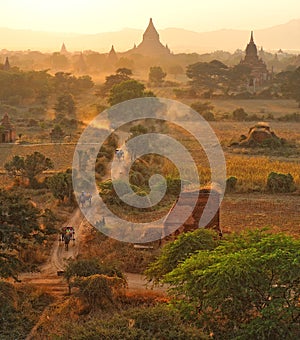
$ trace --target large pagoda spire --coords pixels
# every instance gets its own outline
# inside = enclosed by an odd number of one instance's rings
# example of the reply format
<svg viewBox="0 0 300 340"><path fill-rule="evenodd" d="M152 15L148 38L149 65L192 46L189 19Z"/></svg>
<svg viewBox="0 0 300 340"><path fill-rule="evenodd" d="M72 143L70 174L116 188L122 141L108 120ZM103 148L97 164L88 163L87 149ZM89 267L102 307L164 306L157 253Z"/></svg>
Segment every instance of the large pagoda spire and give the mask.
<svg viewBox="0 0 300 340"><path fill-rule="evenodd" d="M135 48L134 48L128 52L149 56L154 56L169 55L171 51L167 48L160 42L159 35L153 23L152 19L151 17L148 25L143 35L143 39L141 43Z"/></svg>
<svg viewBox="0 0 300 340"><path fill-rule="evenodd" d="M159 41L159 35L153 23L152 19L151 17L148 26L143 35L143 40L155 40Z"/></svg>

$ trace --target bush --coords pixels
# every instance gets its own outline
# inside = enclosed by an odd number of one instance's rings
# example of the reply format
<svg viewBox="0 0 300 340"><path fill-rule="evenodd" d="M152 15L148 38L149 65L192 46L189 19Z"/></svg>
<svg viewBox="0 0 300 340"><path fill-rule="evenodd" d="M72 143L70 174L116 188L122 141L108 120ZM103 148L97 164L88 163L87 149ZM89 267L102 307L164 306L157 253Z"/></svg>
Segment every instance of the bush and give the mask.
<svg viewBox="0 0 300 340"><path fill-rule="evenodd" d="M267 182L267 189L273 193L287 193L291 192L295 190L295 184L293 176L290 174L284 174L272 172L268 175Z"/></svg>
<svg viewBox="0 0 300 340"><path fill-rule="evenodd" d="M298 113L293 113L291 114L287 114L283 116L278 118L279 121L297 122L300 122L300 114Z"/></svg>
<svg viewBox="0 0 300 340"><path fill-rule="evenodd" d="M99 283L101 280L101 284L104 285L103 280L105 281L105 277L118 278L124 282L126 282L122 273L119 269L114 266L101 263L95 259L85 259L75 260L71 259L68 263L67 267L64 273L64 276L68 283L69 287L69 291L70 293L73 286L81 287L83 294L88 285L93 285L97 281ZM91 278L91 281L84 281L83 278ZM102 277L97 279L96 275L100 275ZM92 277L97 280L96 281L93 283Z"/></svg>
<svg viewBox="0 0 300 340"><path fill-rule="evenodd" d="M208 121L214 121L216 120L214 114L212 112L208 111L209 112L205 112L202 114L203 118L207 120Z"/></svg>
<svg viewBox="0 0 300 340"><path fill-rule="evenodd" d="M184 98L196 98L197 96L197 94L195 90L193 89L183 89L177 88L173 90L173 91L177 99Z"/></svg>
<svg viewBox="0 0 300 340"><path fill-rule="evenodd" d="M110 319L101 320L101 318L95 316L87 322L78 324L69 323L64 326L63 337L67 336L75 340L84 339L93 339L114 340L125 339L123 340L140 339L148 340L153 339L162 339L169 340L173 339L182 340L199 340L208 338L199 329L189 323L184 322L178 312L165 305L159 305L154 307L132 308L124 312L116 314Z"/></svg>
<svg viewBox="0 0 300 340"><path fill-rule="evenodd" d="M235 109L232 113L233 119L239 121L245 121L247 119L248 115L243 108L239 108Z"/></svg>
<svg viewBox="0 0 300 340"><path fill-rule="evenodd" d="M232 176L228 178L227 177L226 184L226 192L231 192L235 191L237 180L237 178L233 176Z"/></svg>

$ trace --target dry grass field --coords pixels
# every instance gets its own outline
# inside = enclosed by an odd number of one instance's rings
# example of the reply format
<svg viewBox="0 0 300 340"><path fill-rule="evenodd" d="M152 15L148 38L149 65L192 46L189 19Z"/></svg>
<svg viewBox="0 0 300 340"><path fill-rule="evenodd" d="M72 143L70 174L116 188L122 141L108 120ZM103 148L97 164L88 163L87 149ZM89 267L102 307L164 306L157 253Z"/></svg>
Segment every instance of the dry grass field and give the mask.
<svg viewBox="0 0 300 340"><path fill-rule="evenodd" d="M299 195L278 194L276 195L267 194L253 193L251 194L234 194L226 195L221 206L221 226L225 232L240 232L247 229L266 228L273 232L285 232L298 237L300 233L300 202Z"/></svg>
<svg viewBox="0 0 300 340"><path fill-rule="evenodd" d="M286 155L284 149L279 155L263 150L261 155L257 150L247 149L240 149L236 150L228 147L230 141L238 139L241 134L246 134L254 122L215 121L210 123L220 141L225 153L227 169L227 177L234 176L238 179L236 193L226 195L221 210L221 222L225 230L236 231L246 228L262 227L267 226L276 231L283 230L297 235L300 227L299 212L300 168L300 123L271 121L270 125L277 135L295 144L298 148L290 149ZM51 158L54 163L54 171L63 171L72 166L72 161L75 145L69 144L23 145L2 145L0 147L0 169L3 173L4 165L15 155L23 156L38 151ZM215 100L211 103L215 106L215 112L221 112L231 111L238 107L242 107L249 113L266 114L270 113L277 117L288 113L299 112L294 101L282 100L265 101L259 100L231 100L225 101ZM266 192L266 182L268 174L273 171L283 173L290 173L294 178L297 188L296 194L274 195ZM173 128L171 135L186 146L199 165L199 170L201 174L201 183L206 184L210 178L210 171L204 157L196 142L179 130ZM95 105L89 105L90 98L86 95L78 109L78 113L86 122L98 112ZM170 88L160 88L161 93L154 92L163 97L172 97ZM1 175L1 182L5 182L5 178Z"/></svg>

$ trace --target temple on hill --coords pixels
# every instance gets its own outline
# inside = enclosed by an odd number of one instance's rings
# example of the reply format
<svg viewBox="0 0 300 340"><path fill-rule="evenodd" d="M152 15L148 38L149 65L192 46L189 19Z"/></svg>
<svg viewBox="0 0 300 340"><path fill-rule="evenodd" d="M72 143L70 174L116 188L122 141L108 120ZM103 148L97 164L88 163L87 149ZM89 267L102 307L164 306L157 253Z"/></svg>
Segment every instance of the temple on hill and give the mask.
<svg viewBox="0 0 300 340"><path fill-rule="evenodd" d="M9 119L9 117L7 113L5 113L3 118L0 124L0 143L14 143L16 138L16 134L14 126L11 123Z"/></svg>
<svg viewBox="0 0 300 340"><path fill-rule="evenodd" d="M126 52L132 54L140 54L146 56L160 56L169 55L171 54L170 50L167 45L165 46L160 42L159 35L153 23L152 18L150 18L150 21L146 30L143 35L143 39L141 43L137 46L130 50Z"/></svg>
<svg viewBox="0 0 300 340"><path fill-rule="evenodd" d="M248 66L251 70L251 77L249 80L249 85L248 83L249 88L255 91L256 87L260 87L261 86L267 81L270 79L270 76L265 63L264 62L261 58L259 58L256 44L254 43L253 32L252 30L251 33L250 41L247 45L245 52L246 54L243 60L239 63Z"/></svg>

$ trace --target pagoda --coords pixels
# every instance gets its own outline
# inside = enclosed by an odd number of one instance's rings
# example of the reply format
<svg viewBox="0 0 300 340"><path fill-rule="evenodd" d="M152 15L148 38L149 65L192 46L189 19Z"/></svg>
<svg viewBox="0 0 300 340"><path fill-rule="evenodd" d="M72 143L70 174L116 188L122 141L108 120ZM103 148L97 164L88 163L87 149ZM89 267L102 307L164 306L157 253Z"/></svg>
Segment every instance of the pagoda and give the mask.
<svg viewBox="0 0 300 340"><path fill-rule="evenodd" d="M6 71L10 70L10 65L8 57L7 56L5 62L3 66L3 70Z"/></svg>
<svg viewBox="0 0 300 340"><path fill-rule="evenodd" d="M251 70L251 76L249 80L249 87L253 89L255 91L256 87L258 87L262 86L265 82L269 80L269 73L267 69L266 65L263 60L259 58L256 44L254 43L253 32L252 30L251 32L250 41L247 45L245 52L245 57L241 60L240 64L248 66Z"/></svg>
<svg viewBox="0 0 300 340"><path fill-rule="evenodd" d="M0 123L0 143L11 143L15 142L16 136L15 128L14 127L11 123L9 117L7 113L5 113L3 118L1 122Z"/></svg>
<svg viewBox="0 0 300 340"><path fill-rule="evenodd" d="M60 54L65 54L63 55L68 54L68 52L66 48L65 43L63 43L61 47Z"/></svg>
<svg viewBox="0 0 300 340"><path fill-rule="evenodd" d="M153 22L151 17L148 26L143 35L143 39L141 43L136 47L128 51L128 53L133 54L140 54L146 56L159 56L170 55L170 50L167 45L165 46L160 42L159 35L153 23Z"/></svg>
<svg viewBox="0 0 300 340"><path fill-rule="evenodd" d="M113 45L112 46L110 52L108 54L108 58L107 56L109 64L114 64L118 61L118 57Z"/></svg>

